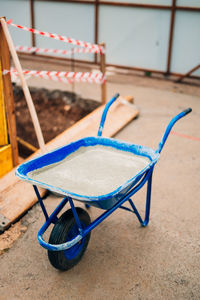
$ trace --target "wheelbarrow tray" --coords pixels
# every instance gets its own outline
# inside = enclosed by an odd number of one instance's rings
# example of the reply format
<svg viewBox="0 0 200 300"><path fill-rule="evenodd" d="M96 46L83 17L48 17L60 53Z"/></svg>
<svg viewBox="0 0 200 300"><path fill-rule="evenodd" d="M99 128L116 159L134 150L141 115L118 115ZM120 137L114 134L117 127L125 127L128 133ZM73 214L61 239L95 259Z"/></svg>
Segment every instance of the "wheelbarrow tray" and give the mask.
<svg viewBox="0 0 200 300"><path fill-rule="evenodd" d="M136 145L109 138L97 137L88 137L76 141L24 163L18 167L16 174L23 180L35 185L58 193L97 207L104 209L109 209L123 197L143 176L158 160L159 154L150 148L143 146Z"/></svg>

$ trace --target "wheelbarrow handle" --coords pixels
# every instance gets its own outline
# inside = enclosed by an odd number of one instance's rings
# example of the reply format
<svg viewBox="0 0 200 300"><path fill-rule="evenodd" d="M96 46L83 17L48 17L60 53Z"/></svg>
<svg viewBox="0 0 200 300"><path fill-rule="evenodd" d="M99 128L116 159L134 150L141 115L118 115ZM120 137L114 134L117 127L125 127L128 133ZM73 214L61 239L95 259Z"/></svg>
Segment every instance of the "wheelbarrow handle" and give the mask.
<svg viewBox="0 0 200 300"><path fill-rule="evenodd" d="M113 103L119 96L119 93L115 94L113 98L106 104L103 112L102 115L99 128L98 130L98 134L96 135L101 136L102 136L102 133L104 126L107 114L108 111L110 107Z"/></svg>
<svg viewBox="0 0 200 300"><path fill-rule="evenodd" d="M176 122L180 119L185 116L193 110L190 108L188 108L186 109L173 118L172 119L168 125L162 138L161 142L160 142L157 150L156 151L156 152L161 153L162 150L165 143L172 128Z"/></svg>
<svg viewBox="0 0 200 300"><path fill-rule="evenodd" d="M192 111L192 108L188 108L183 111L185 114L186 115Z"/></svg>

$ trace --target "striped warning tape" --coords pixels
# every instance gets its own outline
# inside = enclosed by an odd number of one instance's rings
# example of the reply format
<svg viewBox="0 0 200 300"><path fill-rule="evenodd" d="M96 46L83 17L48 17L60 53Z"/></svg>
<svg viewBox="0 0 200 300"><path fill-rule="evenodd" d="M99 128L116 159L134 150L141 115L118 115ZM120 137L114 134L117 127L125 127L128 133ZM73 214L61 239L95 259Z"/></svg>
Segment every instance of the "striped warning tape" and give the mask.
<svg viewBox="0 0 200 300"><path fill-rule="evenodd" d="M53 49L43 48L33 47L17 45L18 46L15 46L16 51L20 52L33 53L42 53L46 54L49 53L59 55L68 55L78 53L98 53L98 50L95 48L77 48L69 50L65 50Z"/></svg>
<svg viewBox="0 0 200 300"><path fill-rule="evenodd" d="M60 71L62 72L52 71L48 71L28 70L23 70L23 74L26 76L30 77L30 76L54 80L54 81L58 81L66 83L71 83L75 81L80 82L96 83L101 84L105 82L106 78L104 74L100 72L66 72ZM18 76L18 73L16 69L11 68L11 70L6 70L2 71L3 75L9 74L11 75Z"/></svg>
<svg viewBox="0 0 200 300"><path fill-rule="evenodd" d="M31 32L35 34L39 34L39 35L51 38L75 45L86 48L96 49L97 52L102 53L100 52L104 53L105 52L105 48L99 45L86 42L72 38L67 37L59 35L60 34L46 32L31 28L24 26L19 25L12 23L12 19L7 21L7 24L20 29Z"/></svg>

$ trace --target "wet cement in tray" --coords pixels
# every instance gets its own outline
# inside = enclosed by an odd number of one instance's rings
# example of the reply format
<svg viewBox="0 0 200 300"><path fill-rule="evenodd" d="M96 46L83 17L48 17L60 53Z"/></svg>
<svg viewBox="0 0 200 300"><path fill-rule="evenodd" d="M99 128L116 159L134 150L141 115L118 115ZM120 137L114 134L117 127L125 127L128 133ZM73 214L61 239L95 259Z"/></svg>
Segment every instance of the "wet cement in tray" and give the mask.
<svg viewBox="0 0 200 300"><path fill-rule="evenodd" d="M113 191L137 174L149 164L149 159L141 156L135 155L133 153L117 150L110 147L98 146L91 147L81 147L75 152L66 157L64 160L28 173L29 177L40 182L48 184L80 195L95 196L103 195Z"/></svg>

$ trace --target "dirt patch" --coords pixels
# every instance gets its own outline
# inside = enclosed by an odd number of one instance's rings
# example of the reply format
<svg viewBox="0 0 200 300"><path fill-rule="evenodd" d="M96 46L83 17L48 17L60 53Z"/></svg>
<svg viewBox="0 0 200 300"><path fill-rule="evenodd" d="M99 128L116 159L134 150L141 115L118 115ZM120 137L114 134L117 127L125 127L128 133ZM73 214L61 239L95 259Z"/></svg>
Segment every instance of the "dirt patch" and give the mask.
<svg viewBox="0 0 200 300"><path fill-rule="evenodd" d="M71 126L79 120L84 117L95 109L100 105L99 102L82 98L78 95L74 93L70 92L56 90L50 91L46 89L40 88L30 88L30 92L36 109L41 127L44 137L45 143L47 143L69 127ZM17 129L17 134L20 138L38 148L38 144L32 121L22 89L18 86L14 86L13 90L15 102L16 117ZM20 155L24 156L24 153L20 153Z"/></svg>

